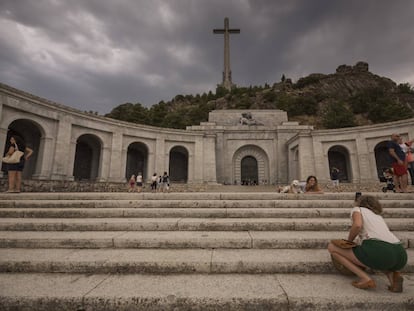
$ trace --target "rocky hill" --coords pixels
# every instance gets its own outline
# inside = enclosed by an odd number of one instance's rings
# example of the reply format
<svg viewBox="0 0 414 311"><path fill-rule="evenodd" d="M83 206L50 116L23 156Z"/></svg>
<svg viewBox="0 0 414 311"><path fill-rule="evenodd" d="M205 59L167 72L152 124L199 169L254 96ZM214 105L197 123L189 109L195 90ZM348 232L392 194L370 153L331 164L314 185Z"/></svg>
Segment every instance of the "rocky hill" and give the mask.
<svg viewBox="0 0 414 311"><path fill-rule="evenodd" d="M216 89L216 94L188 95L178 95L172 100L168 102L161 102L148 109L139 104L123 104L113 109L107 116L118 119L134 122L166 127L183 128L188 125L194 125L207 120L209 111L216 109L281 109L287 111L290 120L298 121L302 124L312 125L316 128L336 128L379 123L414 117L414 89L407 83L398 85L390 79L370 73L368 64L364 62L359 62L354 66L340 65L334 74L314 74L301 78L295 83L283 76L280 82L262 87L238 87L228 91L220 87Z"/></svg>

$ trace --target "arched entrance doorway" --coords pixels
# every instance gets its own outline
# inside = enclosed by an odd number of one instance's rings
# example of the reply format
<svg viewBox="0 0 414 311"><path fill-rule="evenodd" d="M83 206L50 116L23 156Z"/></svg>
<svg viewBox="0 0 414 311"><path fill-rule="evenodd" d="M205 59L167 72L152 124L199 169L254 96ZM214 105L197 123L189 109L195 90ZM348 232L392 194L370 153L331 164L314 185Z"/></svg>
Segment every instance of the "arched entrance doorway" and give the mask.
<svg viewBox="0 0 414 311"><path fill-rule="evenodd" d="M170 180L175 182L179 182L186 183L188 180L188 153L187 149L181 146L176 146L171 149L169 156L169 172Z"/></svg>
<svg viewBox="0 0 414 311"><path fill-rule="evenodd" d="M41 146L40 142L42 137L43 129L36 123L30 120L26 119L19 119L12 122L8 127L6 148L7 148L10 137L14 135L18 136L25 142L26 146L30 148L34 151L29 161L26 162L22 175L22 179L31 179L34 174L38 173L38 159L39 161L38 155L42 153L40 151ZM6 169L2 165L2 170ZM8 152L4 149L4 153Z"/></svg>
<svg viewBox="0 0 414 311"><path fill-rule="evenodd" d="M73 175L75 180L96 180L99 175L100 160L102 145L99 138L97 136L90 134L85 134L80 136L77 140L76 147L74 168Z"/></svg>
<svg viewBox="0 0 414 311"><path fill-rule="evenodd" d="M259 147L254 145L247 145L240 148L234 153L232 162L233 166L233 179L232 183L236 184L240 184L249 180L252 182L256 181L256 183L260 184L269 183L269 164L268 157L265 151Z"/></svg>
<svg viewBox="0 0 414 311"><path fill-rule="evenodd" d="M328 154L329 166L329 170L331 171L333 167L339 169L339 180L343 182L350 182L352 178L349 156L349 152L348 151L345 147L341 146L334 146L329 149Z"/></svg>
<svg viewBox="0 0 414 311"><path fill-rule="evenodd" d="M245 156L241 161L241 183L245 185L256 184L258 184L258 163L256 159L252 156Z"/></svg>
<svg viewBox="0 0 414 311"><path fill-rule="evenodd" d="M148 149L146 145L142 143L138 142L133 142L128 147L127 154L126 173L125 177L128 181L132 175L137 175L141 172L145 182L147 179L147 169Z"/></svg>
<svg viewBox="0 0 414 311"><path fill-rule="evenodd" d="M377 174L378 176L382 176L382 170L386 168L391 167L391 162L389 152L387 146L388 141L382 141L375 146L374 151L376 164Z"/></svg>

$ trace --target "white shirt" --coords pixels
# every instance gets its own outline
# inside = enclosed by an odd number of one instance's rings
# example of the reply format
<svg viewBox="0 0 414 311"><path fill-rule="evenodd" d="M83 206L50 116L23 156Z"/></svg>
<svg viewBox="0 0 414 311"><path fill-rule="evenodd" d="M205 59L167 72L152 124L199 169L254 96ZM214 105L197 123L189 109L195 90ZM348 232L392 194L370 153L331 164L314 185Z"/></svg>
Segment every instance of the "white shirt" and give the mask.
<svg viewBox="0 0 414 311"><path fill-rule="evenodd" d="M369 209L364 207L354 207L351 211L351 219L354 212L360 212L362 216L363 223L362 228L359 234L359 237L362 241L366 239L375 239L395 244L401 242L389 229L382 216L376 214Z"/></svg>
<svg viewBox="0 0 414 311"><path fill-rule="evenodd" d="M143 178L142 175L138 175L136 181L137 182L142 183L143 182Z"/></svg>
<svg viewBox="0 0 414 311"><path fill-rule="evenodd" d="M407 153L408 151L408 146L404 143L399 145L404 153Z"/></svg>

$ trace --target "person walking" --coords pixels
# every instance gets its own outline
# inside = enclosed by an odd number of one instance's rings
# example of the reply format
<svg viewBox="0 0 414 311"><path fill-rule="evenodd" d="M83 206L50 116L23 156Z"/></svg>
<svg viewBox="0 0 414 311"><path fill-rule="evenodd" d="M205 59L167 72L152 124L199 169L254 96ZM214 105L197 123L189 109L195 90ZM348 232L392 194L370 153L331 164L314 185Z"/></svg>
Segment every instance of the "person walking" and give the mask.
<svg viewBox="0 0 414 311"><path fill-rule="evenodd" d="M399 134L391 134L391 139L388 143L387 146L391 160L394 174L394 180L396 187L396 192L407 192L408 179L407 168L406 155L400 146L402 143L402 139Z"/></svg>
<svg viewBox="0 0 414 311"><path fill-rule="evenodd" d="M23 140L18 136L14 135L10 137L8 145L6 148L8 150L5 156L11 156L14 152L19 151L24 152L20 159L20 162L11 164L11 163L6 164L6 169L8 173L8 188L7 193L20 193L21 189L22 175L23 168L24 170L25 162L31 157L33 153L32 149L27 147Z"/></svg>
<svg viewBox="0 0 414 311"><path fill-rule="evenodd" d="M362 269L368 267L372 269L383 271L386 275L390 283L388 289L392 292L403 292L403 278L400 271L407 263L407 253L401 242L390 230L382 217L382 206L375 197L367 195L362 195L356 202L356 207L352 208L351 213L352 225L348 235L348 241L354 241L358 236L361 244L354 247L345 249L335 245L331 242L328 246L328 250L333 257L340 263L359 277L361 279L350 283L355 287L362 289L375 288L377 283Z"/></svg>

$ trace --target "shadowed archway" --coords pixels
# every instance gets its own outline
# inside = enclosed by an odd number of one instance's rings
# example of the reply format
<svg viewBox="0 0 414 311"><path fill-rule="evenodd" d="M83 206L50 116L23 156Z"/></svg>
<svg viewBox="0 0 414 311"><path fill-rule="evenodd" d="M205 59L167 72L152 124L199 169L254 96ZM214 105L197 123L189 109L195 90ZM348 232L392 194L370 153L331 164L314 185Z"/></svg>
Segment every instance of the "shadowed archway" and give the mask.
<svg viewBox="0 0 414 311"><path fill-rule="evenodd" d="M188 157L189 157L187 149L181 146L176 146L171 149L169 156L169 172L170 180L175 182L179 182L186 183L188 180Z"/></svg>
<svg viewBox="0 0 414 311"><path fill-rule="evenodd" d="M38 165L39 158L39 154L41 154L41 140L44 135L44 131L42 127L38 124L30 120L26 119L19 119L14 121L9 125L7 135L7 142L5 148L7 149L9 140L11 136L15 135L20 137L24 141L25 145L33 150L33 154L29 160L25 162L24 171L23 169L22 175L23 179L30 179L37 173L40 166L40 162ZM8 152L4 149L4 153ZM2 168L3 171L3 165Z"/></svg>
<svg viewBox="0 0 414 311"><path fill-rule="evenodd" d="M339 169L339 180L343 182L351 182L352 178L350 163L350 159L348 150L342 146L337 145L330 148L328 152L329 165L329 169L331 172L333 167Z"/></svg>
<svg viewBox="0 0 414 311"><path fill-rule="evenodd" d="M99 172L102 144L100 140L97 136L90 134L85 134L80 136L77 140L76 147L74 168L73 175L75 180L88 180L95 181L99 176Z"/></svg>
<svg viewBox="0 0 414 311"><path fill-rule="evenodd" d="M143 143L139 142L135 142L128 145L126 168L125 177L128 181L132 175L137 175L141 172L145 182L147 179L147 170L148 154L148 150L147 146Z"/></svg>

